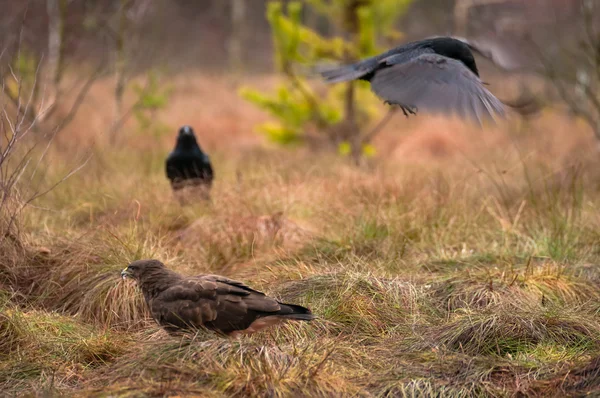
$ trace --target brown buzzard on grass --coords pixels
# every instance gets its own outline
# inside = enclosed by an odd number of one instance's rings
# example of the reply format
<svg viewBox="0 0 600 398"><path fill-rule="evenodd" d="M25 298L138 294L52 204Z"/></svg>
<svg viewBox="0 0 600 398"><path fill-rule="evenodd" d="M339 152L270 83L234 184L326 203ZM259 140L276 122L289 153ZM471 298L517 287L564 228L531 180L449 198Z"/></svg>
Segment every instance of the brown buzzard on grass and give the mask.
<svg viewBox="0 0 600 398"><path fill-rule="evenodd" d="M156 260L142 260L132 262L121 273L122 278L129 277L136 280L144 295L146 302L155 321L170 333L174 333L202 328L217 331L234 337L240 334L250 334L270 326L289 320L309 321L315 318L309 309L296 305L281 303L261 292L255 290L240 282L216 275L204 275L189 277L178 274L166 268L164 264Z"/></svg>

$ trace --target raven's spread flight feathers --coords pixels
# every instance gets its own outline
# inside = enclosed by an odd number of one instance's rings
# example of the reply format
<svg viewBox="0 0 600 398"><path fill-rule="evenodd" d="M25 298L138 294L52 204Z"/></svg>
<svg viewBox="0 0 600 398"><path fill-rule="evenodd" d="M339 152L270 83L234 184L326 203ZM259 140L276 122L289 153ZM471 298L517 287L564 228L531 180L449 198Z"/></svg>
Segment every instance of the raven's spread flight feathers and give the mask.
<svg viewBox="0 0 600 398"><path fill-rule="evenodd" d="M180 189L187 185L201 185L210 188L214 177L214 173L209 158L201 149L197 142L193 129L189 126L182 126L179 131L175 148L169 155L166 161L166 173L174 190Z"/></svg>
<svg viewBox="0 0 600 398"><path fill-rule="evenodd" d="M192 277L183 276L165 268L164 264L156 260L142 260L132 262L121 274L123 278L130 277L136 280L142 291L153 318L167 331L171 333L187 330L194 330L202 327L233 336L243 333L249 334L270 326L289 320L309 321L315 318L309 309L296 305L282 303L240 282L216 275L204 275Z"/></svg>
<svg viewBox="0 0 600 398"><path fill-rule="evenodd" d="M493 118L495 115L504 116L505 108L501 101L487 90L479 77L479 73L469 43L449 37L436 37L406 44L371 58L366 59L355 64L320 72L327 82L334 83L359 79L369 81L374 92L387 103L398 105L402 108L405 114L414 113L418 110L447 113L456 113L461 116L478 120Z"/></svg>

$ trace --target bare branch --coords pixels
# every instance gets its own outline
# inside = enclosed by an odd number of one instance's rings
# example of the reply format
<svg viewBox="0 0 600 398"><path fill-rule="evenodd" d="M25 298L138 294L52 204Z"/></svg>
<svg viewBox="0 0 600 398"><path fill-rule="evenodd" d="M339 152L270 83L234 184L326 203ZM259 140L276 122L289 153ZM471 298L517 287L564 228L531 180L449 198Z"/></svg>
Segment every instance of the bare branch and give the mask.
<svg viewBox="0 0 600 398"><path fill-rule="evenodd" d="M555 56L551 58L543 51L541 46L533 45L542 64L541 74L552 84L560 98L572 113L584 119L594 132L596 138L600 139L600 99L597 94L595 88L600 80L600 36L597 37L591 26L591 15L584 15L583 31L585 36L584 40L586 44L584 48L580 46L561 46L560 51L560 57ZM578 74L581 70L588 76L591 69L596 69L596 73L592 73L591 78L597 81L589 81L589 78L582 82ZM567 65L568 69L560 68L560 63ZM583 9L584 14L589 13L591 10ZM576 70L574 79L573 75L572 70ZM558 58L560 62L556 63Z"/></svg>
<svg viewBox="0 0 600 398"><path fill-rule="evenodd" d="M74 102L69 111L62 121L58 125L55 130L55 134L61 131L72 122L78 111L85 99L94 82L99 78L105 73L105 65L103 62L90 77L82 87L76 97Z"/></svg>
<svg viewBox="0 0 600 398"><path fill-rule="evenodd" d="M147 90L150 84L150 79L148 79L143 89L142 90L142 94L138 100L127 109L119 118L119 119L114 122L109 132L109 136L111 141L113 141L115 135L123 126L131 116L137 107L140 106L143 100L143 95Z"/></svg>
<svg viewBox="0 0 600 398"><path fill-rule="evenodd" d="M18 219L23 209L35 200L51 191L86 165L91 155L81 164L70 171L49 186L45 182L44 178L40 179L35 176L48 150L52 139L48 143L38 158L35 150L45 137L40 136L27 146L22 148L31 131L40 122L40 116L33 113L36 103L35 93L38 88L41 61L37 63L32 82L26 82L19 70L15 71L9 64L8 69L10 76L17 85L17 96L12 95L7 88L5 78L0 82L2 86L2 98L6 97L15 107L15 113L7 108L7 104L3 100L0 112L0 130L6 141L0 150L0 218L0 239L8 237L14 238L18 230ZM55 129L52 138L67 123L71 120L84 98L96 76L81 89L73 107L61 125ZM21 49L25 16L24 15L18 42L17 57L21 57ZM31 173L27 173L35 162L35 167ZM4 54L4 49L0 54L0 59ZM24 102L23 97L28 97Z"/></svg>
<svg viewBox="0 0 600 398"><path fill-rule="evenodd" d="M302 95L309 104L311 108L311 111L316 119L317 124L320 128L324 128L327 124L323 118L320 112L320 102L316 96L311 92L305 88L303 83L289 65L286 65L283 69L285 75L289 78L293 85Z"/></svg>
<svg viewBox="0 0 600 398"><path fill-rule="evenodd" d="M41 58L40 61L37 66L36 69L32 86L30 90L30 94L25 105L24 114L28 114L30 109L31 109L33 99L37 86L37 82L40 69L40 66L42 62ZM17 129L20 129L25 119L23 119L25 118L21 119L18 126L17 125ZM37 120L37 118L33 118L35 119L31 121L31 126L33 126Z"/></svg>
<svg viewBox="0 0 600 398"><path fill-rule="evenodd" d="M388 111L384 116L373 129L366 134L361 140L363 145L368 143L372 141L383 129L389 122L397 112L398 108L394 107L390 107Z"/></svg>

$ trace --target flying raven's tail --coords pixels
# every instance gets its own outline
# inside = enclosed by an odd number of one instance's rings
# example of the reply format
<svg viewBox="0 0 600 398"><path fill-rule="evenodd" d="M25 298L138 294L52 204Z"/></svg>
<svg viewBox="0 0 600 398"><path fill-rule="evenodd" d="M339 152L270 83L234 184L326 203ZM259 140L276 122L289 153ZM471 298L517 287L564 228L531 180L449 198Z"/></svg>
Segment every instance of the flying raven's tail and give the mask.
<svg viewBox="0 0 600 398"><path fill-rule="evenodd" d="M316 67L316 69L325 80L328 83L336 83L354 80L359 78L365 75L365 70L359 67L361 64L355 64L338 67Z"/></svg>

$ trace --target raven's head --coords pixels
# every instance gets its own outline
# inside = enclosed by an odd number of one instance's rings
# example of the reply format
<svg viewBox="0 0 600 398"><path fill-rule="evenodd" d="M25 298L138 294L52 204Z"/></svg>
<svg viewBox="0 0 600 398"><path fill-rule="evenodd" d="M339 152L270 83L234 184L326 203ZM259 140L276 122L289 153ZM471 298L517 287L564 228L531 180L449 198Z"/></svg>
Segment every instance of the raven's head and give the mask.
<svg viewBox="0 0 600 398"><path fill-rule="evenodd" d="M179 136L194 136L194 131L192 127L188 125L183 125L179 130Z"/></svg>
<svg viewBox="0 0 600 398"><path fill-rule="evenodd" d="M473 55L471 51L472 47L469 41L463 38L441 36L443 37L434 37L428 40L428 46L440 55L460 61L477 76L479 76L479 72Z"/></svg>
<svg viewBox="0 0 600 398"><path fill-rule="evenodd" d="M188 125L183 125L179 130L177 141L176 148L181 149L192 149L198 146L194 131L192 127Z"/></svg>

